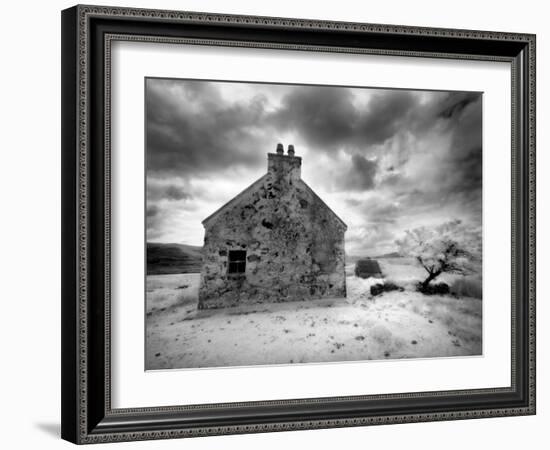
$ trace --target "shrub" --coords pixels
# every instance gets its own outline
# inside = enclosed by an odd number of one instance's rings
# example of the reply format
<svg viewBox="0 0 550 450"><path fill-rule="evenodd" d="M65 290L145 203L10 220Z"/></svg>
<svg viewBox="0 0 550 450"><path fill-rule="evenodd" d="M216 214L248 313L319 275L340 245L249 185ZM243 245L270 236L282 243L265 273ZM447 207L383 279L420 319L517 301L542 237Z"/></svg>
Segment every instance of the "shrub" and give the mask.
<svg viewBox="0 0 550 450"><path fill-rule="evenodd" d="M417 291L421 292L427 295L445 295L450 293L449 285L443 282L433 284L429 284L425 287L421 282L417 284Z"/></svg>
<svg viewBox="0 0 550 450"><path fill-rule="evenodd" d="M377 261L369 258L363 259L357 261L355 268L355 275L358 277L366 279L366 278L373 277L378 278L382 276L379 264Z"/></svg>
<svg viewBox="0 0 550 450"><path fill-rule="evenodd" d="M455 280L450 287L451 293L457 296L462 297L470 297L475 298L482 299L482 283L480 279L462 277Z"/></svg>
<svg viewBox="0 0 550 450"><path fill-rule="evenodd" d="M392 282L387 282L383 283L378 283L370 287L370 291L371 295L376 296L381 294L385 292L389 292L398 290L399 291L404 291L404 288Z"/></svg>

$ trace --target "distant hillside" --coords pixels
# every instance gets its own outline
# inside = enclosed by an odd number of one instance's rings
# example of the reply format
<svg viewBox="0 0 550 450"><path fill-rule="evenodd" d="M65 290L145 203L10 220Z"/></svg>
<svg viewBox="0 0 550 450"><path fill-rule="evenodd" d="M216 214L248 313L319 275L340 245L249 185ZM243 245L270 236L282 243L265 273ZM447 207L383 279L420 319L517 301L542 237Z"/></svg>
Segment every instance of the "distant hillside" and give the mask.
<svg viewBox="0 0 550 450"><path fill-rule="evenodd" d="M379 259L390 258L398 258L402 256L400 253L396 252L390 252L392 253L388 253L381 255L376 256L375 258Z"/></svg>
<svg viewBox="0 0 550 450"><path fill-rule="evenodd" d="M355 263L359 260L368 258L375 259L396 258L402 256L397 252L390 252L392 253L388 253L380 255L376 255L374 256L366 254L362 255L346 255L346 263L351 264L351 263Z"/></svg>
<svg viewBox="0 0 550 450"><path fill-rule="evenodd" d="M202 247L181 244L147 243L147 275L187 273L197 273L201 271L202 257Z"/></svg>
<svg viewBox="0 0 550 450"><path fill-rule="evenodd" d="M358 262L356 261L362 258L361 256L357 255L346 254L345 259L346 264L350 264Z"/></svg>

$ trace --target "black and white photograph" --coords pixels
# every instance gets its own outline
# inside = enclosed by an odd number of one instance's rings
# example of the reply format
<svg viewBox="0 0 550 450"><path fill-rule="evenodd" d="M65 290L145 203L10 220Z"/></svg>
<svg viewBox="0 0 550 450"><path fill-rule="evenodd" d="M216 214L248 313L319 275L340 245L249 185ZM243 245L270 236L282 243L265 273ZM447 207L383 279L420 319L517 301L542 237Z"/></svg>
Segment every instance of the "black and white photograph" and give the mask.
<svg viewBox="0 0 550 450"><path fill-rule="evenodd" d="M146 370L469 356L482 355L482 93L359 87L277 84L186 79L146 78L145 83L146 133Z"/></svg>
<svg viewBox="0 0 550 450"><path fill-rule="evenodd" d="M535 229L549 215L537 208L537 141L536 111L546 99L535 75L545 68L537 52L548 33L532 2L495 16L494 5L473 3L445 12L436 2L356 5L280 3L210 2L206 5L168 4L63 5L56 22L39 7L40 21L30 22L42 37L17 53L49 56L47 48L57 48L62 70L46 71L39 77L50 111L31 127L18 84L7 83L12 116L26 118L7 130L13 150L30 131L61 144L60 158L43 149L6 152L22 161L5 174L17 219L3 221L21 231L4 233L9 265L16 269L7 282L6 304L33 310L31 323L7 320L8 363L18 368L8 390L10 409L29 409L22 400L30 385L39 400L10 427L9 442L32 441L49 448L45 435L77 444L138 442L147 448L181 438L190 444L272 448L332 447L357 442L389 447L462 449L487 445L514 450L539 441L545 420L536 378L545 361L537 357L536 343L546 331L536 326L538 304L537 257L549 239ZM19 58L24 68L13 73L26 90L36 77L36 58ZM38 302L17 301L31 280L41 287ZM60 290L60 308L43 300L48 286ZM55 208L45 195L50 184L61 197ZM53 238L34 240L38 216L42 234ZM34 272L29 254L45 261ZM28 201L15 194L28 189ZM26 390L12 389L21 379ZM57 232L41 229L49 223Z"/></svg>

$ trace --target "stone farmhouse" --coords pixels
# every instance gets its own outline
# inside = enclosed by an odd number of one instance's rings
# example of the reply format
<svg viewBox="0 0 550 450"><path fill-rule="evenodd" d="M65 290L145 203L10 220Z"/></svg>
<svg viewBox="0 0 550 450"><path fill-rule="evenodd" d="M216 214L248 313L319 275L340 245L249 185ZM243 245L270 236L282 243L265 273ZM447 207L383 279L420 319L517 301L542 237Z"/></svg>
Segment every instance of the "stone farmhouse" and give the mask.
<svg viewBox="0 0 550 450"><path fill-rule="evenodd" d="M294 147L290 144L286 155L282 144L278 144L276 153L269 153L267 173L203 221L205 232L198 309L215 308L265 302L283 302L346 296L344 236L347 226L301 178L301 158L295 155Z"/></svg>

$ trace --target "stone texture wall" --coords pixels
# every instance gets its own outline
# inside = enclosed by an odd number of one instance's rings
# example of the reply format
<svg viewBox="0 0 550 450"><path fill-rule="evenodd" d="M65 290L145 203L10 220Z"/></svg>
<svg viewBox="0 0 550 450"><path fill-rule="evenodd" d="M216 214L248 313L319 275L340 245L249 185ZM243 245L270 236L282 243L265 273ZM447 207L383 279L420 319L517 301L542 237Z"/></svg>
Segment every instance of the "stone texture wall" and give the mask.
<svg viewBox="0 0 550 450"><path fill-rule="evenodd" d="M205 221L205 235L199 297L199 308L213 308L260 302L280 302L346 296L344 238L346 226L334 214L300 178L301 158L279 154L269 154L268 173L242 194ZM230 250L246 250L246 269L244 274L228 274L228 258Z"/></svg>

